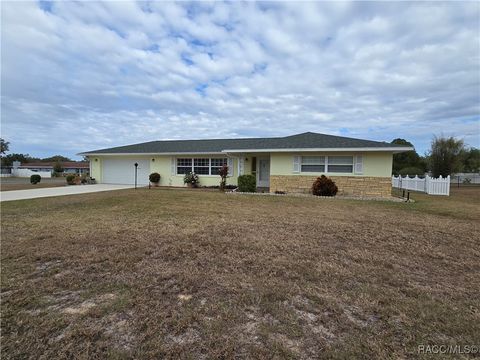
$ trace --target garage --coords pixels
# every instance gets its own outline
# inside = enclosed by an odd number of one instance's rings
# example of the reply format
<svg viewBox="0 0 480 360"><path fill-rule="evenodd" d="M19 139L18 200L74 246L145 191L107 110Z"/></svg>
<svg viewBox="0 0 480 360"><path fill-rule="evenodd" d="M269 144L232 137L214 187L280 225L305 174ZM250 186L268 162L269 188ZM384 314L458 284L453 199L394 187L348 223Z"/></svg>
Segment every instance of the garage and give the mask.
<svg viewBox="0 0 480 360"><path fill-rule="evenodd" d="M138 159L132 158L130 159L112 158L103 160L103 167L102 182L108 184L135 184L135 168L134 164L138 163L137 174L137 185L148 185L149 181L150 167L149 159Z"/></svg>

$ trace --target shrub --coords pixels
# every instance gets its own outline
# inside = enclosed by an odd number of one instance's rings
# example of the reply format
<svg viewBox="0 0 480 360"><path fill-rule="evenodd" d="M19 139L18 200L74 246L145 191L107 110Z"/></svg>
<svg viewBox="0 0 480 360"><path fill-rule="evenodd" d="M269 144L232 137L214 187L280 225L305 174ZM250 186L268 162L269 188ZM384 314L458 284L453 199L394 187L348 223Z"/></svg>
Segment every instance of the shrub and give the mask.
<svg viewBox="0 0 480 360"><path fill-rule="evenodd" d="M198 175L192 172L185 174L184 179L184 184L188 184L193 187L197 187L199 183L199 180Z"/></svg>
<svg viewBox="0 0 480 360"><path fill-rule="evenodd" d="M240 192L255 192L256 190L256 179L254 175L242 175L238 177L238 188Z"/></svg>
<svg viewBox="0 0 480 360"><path fill-rule="evenodd" d="M338 193L338 188L334 182L329 178L328 179L325 175L321 175L323 176L317 178L313 184L312 187L312 194L318 196L334 196Z"/></svg>
<svg viewBox="0 0 480 360"><path fill-rule="evenodd" d="M406 168L402 168L399 172L399 175L404 176L408 175L413 176L417 175L420 176L424 176L425 172L425 171L417 167L404 167Z"/></svg>
<svg viewBox="0 0 480 360"><path fill-rule="evenodd" d="M228 175L229 169L227 165L223 165L218 172L221 178L220 186L220 190L223 191L225 190L226 183L226 179Z"/></svg>
<svg viewBox="0 0 480 360"><path fill-rule="evenodd" d="M75 185L75 183L76 175L74 174L70 174L66 176L66 180L67 184L71 185Z"/></svg>
<svg viewBox="0 0 480 360"><path fill-rule="evenodd" d="M33 174L35 175L31 175L30 180L31 184L35 184L40 183L41 179L41 176L37 174Z"/></svg>
<svg viewBox="0 0 480 360"><path fill-rule="evenodd" d="M161 177L159 173L154 172L149 175L149 181L152 183L157 184L161 181L160 180Z"/></svg>

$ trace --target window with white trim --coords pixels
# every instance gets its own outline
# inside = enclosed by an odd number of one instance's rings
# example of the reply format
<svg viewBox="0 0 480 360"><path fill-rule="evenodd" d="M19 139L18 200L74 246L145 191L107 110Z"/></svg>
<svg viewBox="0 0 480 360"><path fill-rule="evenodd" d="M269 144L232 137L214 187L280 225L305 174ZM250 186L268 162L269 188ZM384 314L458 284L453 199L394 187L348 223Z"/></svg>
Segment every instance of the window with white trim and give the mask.
<svg viewBox="0 0 480 360"><path fill-rule="evenodd" d="M301 159L301 172L325 172L325 156L302 156Z"/></svg>
<svg viewBox="0 0 480 360"><path fill-rule="evenodd" d="M193 172L199 175L209 175L210 173L210 159L206 158L195 158L194 161L194 168Z"/></svg>
<svg viewBox="0 0 480 360"><path fill-rule="evenodd" d="M353 156L301 156L301 172L322 173L353 173Z"/></svg>
<svg viewBox="0 0 480 360"><path fill-rule="evenodd" d="M189 173L193 171L192 164L192 158L177 158L177 169L176 173L179 174L185 174Z"/></svg>
<svg viewBox="0 0 480 360"><path fill-rule="evenodd" d="M223 165L227 165L227 158L176 158L176 173L181 175L193 172L199 175L218 175L218 171L220 170Z"/></svg>
<svg viewBox="0 0 480 360"><path fill-rule="evenodd" d="M212 158L211 161L211 170L210 174L213 175L218 175L218 173L222 166L227 165L227 159L225 158Z"/></svg>
<svg viewBox="0 0 480 360"><path fill-rule="evenodd" d="M330 173L353 173L353 156L328 156L328 164L327 171Z"/></svg>

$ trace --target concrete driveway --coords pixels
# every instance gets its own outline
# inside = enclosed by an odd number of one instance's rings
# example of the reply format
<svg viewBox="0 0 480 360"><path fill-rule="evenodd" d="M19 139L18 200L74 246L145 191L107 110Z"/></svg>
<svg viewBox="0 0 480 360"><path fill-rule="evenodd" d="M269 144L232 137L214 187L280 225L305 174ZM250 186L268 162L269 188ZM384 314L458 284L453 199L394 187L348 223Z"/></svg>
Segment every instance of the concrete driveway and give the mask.
<svg viewBox="0 0 480 360"><path fill-rule="evenodd" d="M98 184L93 185L80 185L60 187L35 189L6 191L0 192L0 202L8 201L49 197L80 194L99 192L133 188L133 185L120 185Z"/></svg>

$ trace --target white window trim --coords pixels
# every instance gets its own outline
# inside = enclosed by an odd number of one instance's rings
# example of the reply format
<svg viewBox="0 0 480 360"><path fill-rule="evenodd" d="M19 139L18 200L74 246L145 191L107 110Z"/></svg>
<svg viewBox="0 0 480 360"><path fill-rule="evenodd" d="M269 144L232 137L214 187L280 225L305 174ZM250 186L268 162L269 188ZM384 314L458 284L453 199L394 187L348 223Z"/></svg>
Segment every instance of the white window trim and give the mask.
<svg viewBox="0 0 480 360"><path fill-rule="evenodd" d="M176 157L174 161L175 167L175 175L180 177L184 177L186 175L184 174L178 174L178 167L189 167L187 166L179 166L178 164L178 160L181 159L190 159L191 161L191 170L192 174L194 172L195 164L195 159L208 159L209 161L208 170L209 168L209 174L199 174L195 173L200 177L211 177L216 178L220 176L217 174L211 174L212 170L212 159L223 159L227 160L227 166L228 164L228 158L220 157L207 158L205 157ZM207 166L196 166L198 167L202 167L207 168ZM213 166L216 168L219 166Z"/></svg>
<svg viewBox="0 0 480 360"><path fill-rule="evenodd" d="M352 171L350 172L334 172L336 171L330 172L329 169L329 157L342 156L340 155L303 155L305 156L300 156L299 170L301 170L299 172L303 174L313 174L318 173L325 174L323 173L338 174L355 174L355 155L351 155L352 160L352 164L331 164L334 165L341 165L352 166ZM303 158L306 157L312 157L310 156L314 156L323 157L325 158L324 164L304 164L303 162ZM306 171L302 171L302 166L305 165L324 165L326 169L322 172L323 171L310 172ZM346 156L350 156L350 155L346 155Z"/></svg>

